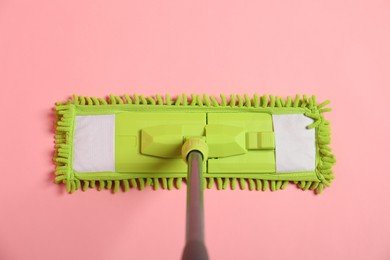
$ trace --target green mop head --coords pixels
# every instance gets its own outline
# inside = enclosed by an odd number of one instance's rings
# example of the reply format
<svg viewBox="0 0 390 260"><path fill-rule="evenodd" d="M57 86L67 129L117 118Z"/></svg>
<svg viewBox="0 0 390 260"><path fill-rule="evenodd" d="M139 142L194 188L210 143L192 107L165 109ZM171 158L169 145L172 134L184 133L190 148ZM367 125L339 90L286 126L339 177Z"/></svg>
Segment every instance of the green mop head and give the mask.
<svg viewBox="0 0 390 260"><path fill-rule="evenodd" d="M219 97L204 95L182 95L172 98L167 94L164 98L159 95L147 97L136 95L111 96L107 99L91 97L75 96L64 103L58 102L55 107L57 118L56 126L55 179L56 183L65 183L67 192L73 192L78 189L87 190L88 188L109 189L116 193L121 187L125 192L131 188L143 189L147 186L166 189L180 188L187 175L187 165L182 158L182 146L187 139L195 137L202 141L208 156L203 165L204 185L211 189L215 183L217 189L236 188L238 184L241 189L272 191L283 189L291 182L303 190L313 190L317 193L321 193L324 187L329 185L334 177L332 169L335 159L330 147L330 126L323 114L332 110L325 107L329 101L318 104L315 97L300 96L284 98L264 95L260 96L255 94L252 98L247 95L231 95L228 99L224 94Z"/></svg>

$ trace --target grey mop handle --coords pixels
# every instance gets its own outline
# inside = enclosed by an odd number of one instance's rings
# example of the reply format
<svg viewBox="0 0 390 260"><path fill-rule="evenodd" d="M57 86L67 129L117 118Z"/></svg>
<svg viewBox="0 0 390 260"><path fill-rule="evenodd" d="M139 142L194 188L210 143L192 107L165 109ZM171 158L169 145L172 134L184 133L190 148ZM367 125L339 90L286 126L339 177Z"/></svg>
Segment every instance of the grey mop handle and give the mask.
<svg viewBox="0 0 390 260"><path fill-rule="evenodd" d="M204 215L203 192L203 174L202 167L203 157L201 153L197 150L189 152L187 159L188 165L187 188L187 200L186 223L186 243L181 260L209 260L204 240Z"/></svg>

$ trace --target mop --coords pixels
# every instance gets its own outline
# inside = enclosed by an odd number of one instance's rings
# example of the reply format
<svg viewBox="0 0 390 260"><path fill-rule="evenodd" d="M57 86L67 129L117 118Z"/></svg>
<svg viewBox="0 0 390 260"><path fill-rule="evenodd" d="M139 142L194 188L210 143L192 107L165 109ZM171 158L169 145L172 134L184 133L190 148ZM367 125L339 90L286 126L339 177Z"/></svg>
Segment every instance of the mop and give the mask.
<svg viewBox="0 0 390 260"><path fill-rule="evenodd" d="M73 193L77 190L87 191L90 187L99 190L108 189L115 193L121 189L127 191L132 188L142 190L148 186L170 190L181 187L184 181L187 185L187 217L186 244L183 254L183 259L208 259L207 252L204 242L203 189L215 187L219 190L236 188L263 191L269 190L273 191L285 189L289 183L295 184L299 189L312 191L319 195L330 184L334 177L332 167L335 163L335 158L330 147L330 124L323 114L332 110L327 107L329 100L318 104L315 96L298 95L286 98L270 95L238 95L222 96L196 95L160 96L126 95L120 96L111 95L107 98L74 96L67 101L55 103L56 119L55 183L65 183L67 192Z"/></svg>

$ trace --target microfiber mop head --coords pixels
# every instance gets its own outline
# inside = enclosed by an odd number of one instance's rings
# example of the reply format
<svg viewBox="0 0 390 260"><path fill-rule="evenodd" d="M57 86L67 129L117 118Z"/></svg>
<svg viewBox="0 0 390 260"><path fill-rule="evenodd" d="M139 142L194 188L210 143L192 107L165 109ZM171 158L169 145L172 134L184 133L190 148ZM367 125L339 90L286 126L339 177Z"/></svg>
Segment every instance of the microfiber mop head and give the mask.
<svg viewBox="0 0 390 260"><path fill-rule="evenodd" d="M236 188L238 184L241 189L258 190L274 190L284 189L290 181L303 190L313 190L317 193L321 193L324 187L329 185L334 177L332 169L335 159L330 147L330 126L323 114L332 110L325 107L329 101L318 104L315 97L301 96L283 98L270 95L259 96L235 95L217 97L205 95L192 95L188 98L185 94L172 98L168 94L164 98L159 95L147 97L140 95L111 96L107 99L91 97L75 96L64 103L58 102L55 108L57 114L55 165L56 183L65 183L68 193L80 189L85 190L89 188L108 189L117 192L121 187L125 192L131 188L143 189L147 186L166 189L179 188L186 177L187 167L181 156L181 147L188 137L200 137L208 145L208 157L203 166L205 185L211 189L215 183L217 189Z"/></svg>

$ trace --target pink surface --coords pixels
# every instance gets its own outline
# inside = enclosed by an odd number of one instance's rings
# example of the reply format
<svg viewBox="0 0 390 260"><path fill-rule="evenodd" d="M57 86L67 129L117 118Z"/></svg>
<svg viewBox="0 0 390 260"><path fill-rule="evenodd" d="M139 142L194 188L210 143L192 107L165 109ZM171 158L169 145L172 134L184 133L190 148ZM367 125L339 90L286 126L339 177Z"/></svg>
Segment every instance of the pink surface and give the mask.
<svg viewBox="0 0 390 260"><path fill-rule="evenodd" d="M0 84L2 92L1 109L0 248L0 259L13 260L92 259L97 260L120 259L179 259L184 241L185 189L170 191L135 190L114 195L107 191L78 192L70 196L64 192L64 187L53 184L53 166L51 159L53 151L52 108L55 101L62 101L72 94L103 96L108 94L139 93L145 94L218 93L264 93L284 96L297 93L317 94L319 100L331 99L334 111L328 115L333 127L333 146L337 157L336 180L320 197L300 190L291 185L284 192L226 191L209 190L205 191L206 237L211 259L328 259L381 260L390 259L389 145L388 136L390 129L388 110L390 54L390 1L102 1L2 0L0 4Z"/></svg>

